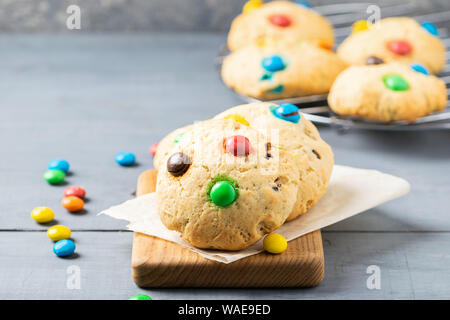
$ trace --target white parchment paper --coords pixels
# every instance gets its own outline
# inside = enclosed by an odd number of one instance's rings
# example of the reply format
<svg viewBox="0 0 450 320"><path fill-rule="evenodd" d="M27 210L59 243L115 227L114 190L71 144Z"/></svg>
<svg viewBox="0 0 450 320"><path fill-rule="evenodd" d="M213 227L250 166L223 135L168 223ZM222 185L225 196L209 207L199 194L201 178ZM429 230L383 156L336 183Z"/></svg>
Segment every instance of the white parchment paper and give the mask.
<svg viewBox="0 0 450 320"><path fill-rule="evenodd" d="M326 193L318 203L305 214L281 226L276 232L281 234L289 241L308 233L333 224L408 193L410 189L409 183L403 179L374 170L367 170L335 165L331 179ZM105 214L114 218L128 221L127 229L158 237L176 243L197 253L206 258L224 263L230 263L262 251L262 240L244 250L233 252L213 250L206 250L195 248L181 238L179 233L167 229L160 221L156 208L156 193L151 193L128 201L103 211L99 214Z"/></svg>

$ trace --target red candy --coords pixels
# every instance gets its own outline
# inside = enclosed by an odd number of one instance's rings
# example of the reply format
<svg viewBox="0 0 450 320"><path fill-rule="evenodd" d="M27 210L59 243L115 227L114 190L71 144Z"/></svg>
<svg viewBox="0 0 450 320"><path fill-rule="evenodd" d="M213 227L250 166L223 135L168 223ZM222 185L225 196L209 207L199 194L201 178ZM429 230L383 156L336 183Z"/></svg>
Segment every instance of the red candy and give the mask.
<svg viewBox="0 0 450 320"><path fill-rule="evenodd" d="M231 136L224 139L224 148L226 152L240 157L249 155L251 151L251 145L249 139L244 136L238 135L234 136Z"/></svg>
<svg viewBox="0 0 450 320"><path fill-rule="evenodd" d="M64 191L64 195L65 197L74 196L82 199L83 198L85 197L86 193L86 192L82 187L78 186L68 186Z"/></svg>
<svg viewBox="0 0 450 320"><path fill-rule="evenodd" d="M406 41L391 41L387 43L387 47L389 50L395 54L403 56L406 55L410 54L412 51L412 46Z"/></svg>
<svg viewBox="0 0 450 320"><path fill-rule="evenodd" d="M158 143L154 143L154 144L150 146L149 151L149 152L152 156L156 156L155 155L157 151Z"/></svg>
<svg viewBox="0 0 450 320"><path fill-rule="evenodd" d="M273 15L268 18L270 22L274 25L281 27L286 27L290 26L291 22L291 20L288 16L279 14L275 15Z"/></svg>

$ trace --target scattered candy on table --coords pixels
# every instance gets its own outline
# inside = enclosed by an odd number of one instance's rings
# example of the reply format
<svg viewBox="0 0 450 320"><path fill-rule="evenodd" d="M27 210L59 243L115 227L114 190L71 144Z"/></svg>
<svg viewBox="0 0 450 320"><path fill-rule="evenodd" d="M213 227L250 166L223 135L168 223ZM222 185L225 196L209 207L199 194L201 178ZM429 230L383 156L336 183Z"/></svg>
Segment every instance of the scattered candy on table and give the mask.
<svg viewBox="0 0 450 320"><path fill-rule="evenodd" d="M392 75L387 75L383 77L383 81L386 87L391 90L396 91L405 91L409 89L409 85L407 81L401 76L400 75L390 74Z"/></svg>
<svg viewBox="0 0 450 320"><path fill-rule="evenodd" d="M147 295L143 294L139 294L135 295L129 298L128 300L152 300L152 298Z"/></svg>
<svg viewBox="0 0 450 320"><path fill-rule="evenodd" d="M411 53L413 49L410 43L406 41L399 40L397 41L391 41L387 43L387 46L388 50L395 54L403 56Z"/></svg>
<svg viewBox="0 0 450 320"><path fill-rule="evenodd" d="M36 221L39 223L47 223L53 220L55 216L54 212L49 208L47 207L35 207L31 212L31 217Z"/></svg>
<svg viewBox="0 0 450 320"><path fill-rule="evenodd" d="M65 240L60 240L55 243L53 247L53 251L56 255L60 257L64 257L72 255L74 252L76 247L74 242L73 241L68 239L63 239Z"/></svg>
<svg viewBox="0 0 450 320"><path fill-rule="evenodd" d="M61 225L57 225L50 227L47 231L47 235L50 239L54 241L58 241L66 239L69 239L71 235L71 230L65 226Z"/></svg>
<svg viewBox="0 0 450 320"><path fill-rule="evenodd" d="M251 151L251 145L249 140L247 137L240 135L233 135L235 136L231 136L224 139L224 148L226 152L239 157L244 157L249 155Z"/></svg>
<svg viewBox="0 0 450 320"><path fill-rule="evenodd" d="M299 108L296 106L292 104L282 104L278 106L272 106L271 109L272 114L276 117L283 120L294 123L298 123L299 122L301 117L300 118Z"/></svg>
<svg viewBox="0 0 450 320"><path fill-rule="evenodd" d="M410 67L417 72L421 73L425 75L429 75L429 71L428 70L424 65L417 63L412 63L414 64L410 64Z"/></svg>
<svg viewBox="0 0 450 320"><path fill-rule="evenodd" d="M218 206L222 207L226 207L232 204L236 200L237 196L236 190L230 182L226 181L217 181L212 187L209 193L210 198L212 202Z"/></svg>
<svg viewBox="0 0 450 320"><path fill-rule="evenodd" d="M159 143L155 143L151 145L149 149L149 153L153 156L155 156L156 152L157 152L157 148Z"/></svg>
<svg viewBox="0 0 450 320"><path fill-rule="evenodd" d="M170 174L176 177L181 176L188 170L191 164L191 162L189 156L181 152L177 152L177 153L172 154L169 158L167 162L167 169Z"/></svg>
<svg viewBox="0 0 450 320"><path fill-rule="evenodd" d="M84 202L82 199L75 196L70 196L63 198L63 200L61 202L62 206L68 210L70 212L76 212L81 211L84 207Z"/></svg>
<svg viewBox="0 0 450 320"><path fill-rule="evenodd" d="M130 152L121 152L117 154L116 153L115 160L119 165L124 166L130 166L136 163L136 158L134 154Z"/></svg>
<svg viewBox="0 0 450 320"><path fill-rule="evenodd" d="M83 199L86 195L86 193L85 189L79 186L70 186L64 189L64 195L65 197L74 196Z"/></svg>
<svg viewBox="0 0 450 320"><path fill-rule="evenodd" d="M69 162L63 159L55 159L51 161L50 161L48 165L48 169L58 169L66 173L68 172L70 167Z"/></svg>
<svg viewBox="0 0 450 320"><path fill-rule="evenodd" d="M248 0L244 5L242 11L244 13L248 13L262 6L263 5L263 1L261 0Z"/></svg>
<svg viewBox="0 0 450 320"><path fill-rule="evenodd" d="M434 36L439 36L439 33L437 28L433 23L429 22L424 22L421 24L424 29L429 33Z"/></svg>
<svg viewBox="0 0 450 320"><path fill-rule="evenodd" d="M281 235L276 233L271 233L264 238L263 243L264 250L268 252L273 254L277 254L281 253L287 249L287 242L285 238Z"/></svg>
<svg viewBox="0 0 450 320"><path fill-rule="evenodd" d="M64 180L66 175L64 172L64 171L57 169L49 169L44 173L43 178L50 184L54 185L61 184Z"/></svg>

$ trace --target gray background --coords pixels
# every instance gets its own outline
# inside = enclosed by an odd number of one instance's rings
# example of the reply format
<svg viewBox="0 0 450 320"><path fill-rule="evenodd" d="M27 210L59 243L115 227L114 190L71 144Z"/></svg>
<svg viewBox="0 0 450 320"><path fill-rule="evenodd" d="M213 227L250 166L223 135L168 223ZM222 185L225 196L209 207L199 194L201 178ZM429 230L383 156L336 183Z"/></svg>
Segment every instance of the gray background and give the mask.
<svg viewBox="0 0 450 320"><path fill-rule="evenodd" d="M35 28L14 23L14 8L22 8L22 12L31 12L37 1L2 1L0 22L2 31L29 31L33 34L13 34L6 32L0 35L0 151L0 299L125 299L137 293L147 293L155 299L235 299L239 298L292 299L389 299L450 298L450 213L448 208L450 189L450 131L412 132L339 131L325 126L319 127L322 137L333 147L337 164L378 170L406 178L412 185L410 194L322 230L326 269L324 282L312 289L168 289L146 290L136 287L131 278L130 262L132 233L125 231L126 222L95 215L102 210L131 198L140 172L153 166L147 148L173 129L194 121L208 118L242 101L223 86L215 69L214 58L227 36L222 32L192 32L183 27L183 33L135 32L99 34L90 32L89 28L71 32L64 31L55 16L64 6L58 1L40 2L49 4L48 19L37 18ZM140 28L130 14L144 17L144 12L159 18L177 13L169 0L163 14L155 15L149 3L161 8L163 1L127 1L110 1L127 12L124 16L119 9L98 10L97 30L121 26L120 31ZM49 225L39 225L29 217L34 206L50 206L56 213L56 222L72 229L78 255L64 260L52 254L52 244L45 233ZM86 188L89 200L83 214L68 214L59 204L67 184L79 184ZM42 178L48 161L56 157L64 157L72 163L66 185L50 186ZM115 153L128 149L136 154L139 165L131 168L119 167L113 160ZM368 290L366 269L370 264L381 267L381 290ZM67 289L67 267L77 265L81 272L81 290ZM198 11L197 22L219 2L185 1L172 3L199 3L186 14L190 17ZM226 0L220 20L220 28L225 28L231 13L238 10L239 2ZM180 11L177 15L181 26L189 20ZM108 17L121 23L110 24ZM148 25L144 29L155 30Z"/></svg>
<svg viewBox="0 0 450 320"><path fill-rule="evenodd" d="M0 32L49 32L53 33L68 32L65 23L67 17L66 8L72 4L80 5L82 16L82 32L147 32L170 31L226 31L233 17L239 13L245 1L241 0L0 0ZM313 0L309 2L315 6L334 3L365 2L382 5L407 3L416 5L420 11L439 10L450 8L449 0L434 0L430 1L416 0L405 1L397 0L373 1Z"/></svg>

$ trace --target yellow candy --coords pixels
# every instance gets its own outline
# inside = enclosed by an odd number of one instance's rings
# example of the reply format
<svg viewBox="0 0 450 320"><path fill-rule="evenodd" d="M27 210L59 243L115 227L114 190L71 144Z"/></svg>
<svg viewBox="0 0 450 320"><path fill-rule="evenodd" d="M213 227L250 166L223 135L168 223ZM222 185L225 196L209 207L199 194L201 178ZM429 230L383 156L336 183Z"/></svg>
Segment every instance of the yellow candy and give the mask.
<svg viewBox="0 0 450 320"><path fill-rule="evenodd" d="M270 253L277 254L281 253L287 249L287 242L285 238L281 235L276 233L271 233L264 238L263 243L264 250Z"/></svg>
<svg viewBox="0 0 450 320"><path fill-rule="evenodd" d="M242 12L244 13L248 13L262 6L263 5L263 1L259 0L249 0L244 4Z"/></svg>
<svg viewBox="0 0 450 320"><path fill-rule="evenodd" d="M65 226L61 225L56 225L54 226L53 226L47 230L47 234L50 239L54 241L64 240L65 239L69 239L71 235L71 230Z"/></svg>
<svg viewBox="0 0 450 320"><path fill-rule="evenodd" d="M226 119L230 119L240 123L246 126L250 126L249 122L243 117L237 114L231 114L224 117Z"/></svg>
<svg viewBox="0 0 450 320"><path fill-rule="evenodd" d="M370 28L370 24L365 20L358 20L360 21L356 21L352 26L352 32L355 33L367 30Z"/></svg>
<svg viewBox="0 0 450 320"><path fill-rule="evenodd" d="M36 221L39 223L47 223L53 220L55 216L54 212L49 208L45 207L35 207L31 212L31 217Z"/></svg>

